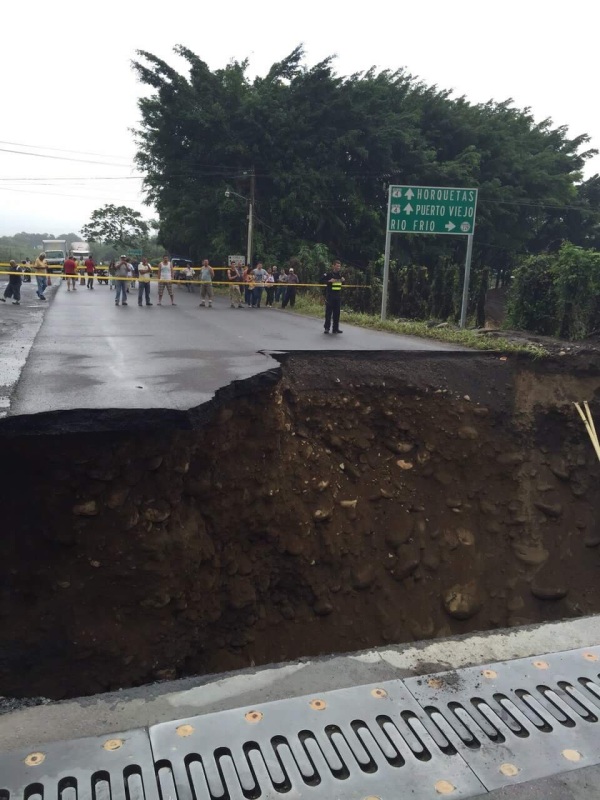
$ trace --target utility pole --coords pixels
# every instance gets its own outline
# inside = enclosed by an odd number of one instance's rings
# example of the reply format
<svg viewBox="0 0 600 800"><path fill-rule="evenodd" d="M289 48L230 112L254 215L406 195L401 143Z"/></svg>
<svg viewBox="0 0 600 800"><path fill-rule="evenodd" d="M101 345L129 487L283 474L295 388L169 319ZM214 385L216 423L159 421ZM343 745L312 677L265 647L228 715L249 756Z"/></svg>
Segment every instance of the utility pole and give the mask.
<svg viewBox="0 0 600 800"><path fill-rule="evenodd" d="M247 252L247 265L252 268L253 235L253 216L255 200L255 169L253 165L250 176L251 183L250 186L250 194L248 218Z"/></svg>

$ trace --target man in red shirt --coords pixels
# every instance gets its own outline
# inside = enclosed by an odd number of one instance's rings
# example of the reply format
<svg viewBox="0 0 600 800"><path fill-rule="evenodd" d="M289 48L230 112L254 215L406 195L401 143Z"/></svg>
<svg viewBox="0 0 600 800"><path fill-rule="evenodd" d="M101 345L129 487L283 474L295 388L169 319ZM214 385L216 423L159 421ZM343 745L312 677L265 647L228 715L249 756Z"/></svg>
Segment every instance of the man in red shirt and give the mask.
<svg viewBox="0 0 600 800"><path fill-rule="evenodd" d="M85 261L84 264L88 278L87 279L87 288L93 290L94 288L94 279L95 263L90 255Z"/></svg>
<svg viewBox="0 0 600 800"><path fill-rule="evenodd" d="M67 283L67 291L76 290L76 261L70 256L64 261L64 273L66 277Z"/></svg>

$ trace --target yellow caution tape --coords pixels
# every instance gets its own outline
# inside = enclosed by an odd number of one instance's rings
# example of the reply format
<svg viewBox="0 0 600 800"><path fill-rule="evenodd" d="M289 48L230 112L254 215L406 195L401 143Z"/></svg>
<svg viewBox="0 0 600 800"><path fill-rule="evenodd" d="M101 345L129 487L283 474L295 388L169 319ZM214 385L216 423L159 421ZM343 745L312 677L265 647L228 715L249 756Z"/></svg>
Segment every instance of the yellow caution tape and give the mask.
<svg viewBox="0 0 600 800"><path fill-rule="evenodd" d="M17 275L22 276L68 279L76 280L93 278L101 280L137 282L146 283L144 282L222 286L230 286L235 285L252 288L259 288L256 284L243 281L239 282L227 281L213 281L209 282L193 279L179 279L163 280L153 276L147 281L142 280L138 277L131 277L113 276L108 273L104 275L81 273L75 273L71 274L52 272L45 273L16 271L2 271L0 275ZM324 288L329 284L311 283L303 283L291 284L285 283L278 283L262 284L260 288L298 288L303 287ZM342 288L361 288L370 289L371 287L366 285L344 284Z"/></svg>

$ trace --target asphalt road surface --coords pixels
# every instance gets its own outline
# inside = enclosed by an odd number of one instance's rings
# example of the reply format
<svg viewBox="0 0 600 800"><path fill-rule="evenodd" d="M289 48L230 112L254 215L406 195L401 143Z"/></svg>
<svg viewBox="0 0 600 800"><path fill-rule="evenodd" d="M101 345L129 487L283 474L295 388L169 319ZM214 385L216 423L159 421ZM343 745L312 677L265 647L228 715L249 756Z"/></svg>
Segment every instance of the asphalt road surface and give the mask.
<svg viewBox="0 0 600 800"><path fill-rule="evenodd" d="M12 399L10 416L76 409L158 409L185 410L199 406L211 398L216 390L231 383L271 369L276 366L268 351L318 350L337 351L418 350L433 351L458 349L434 341L367 330L345 325L341 336L323 335L323 321L276 309L231 309L227 297L216 297L213 308L199 308L199 294L176 287L176 306L172 308L166 292L162 307L157 307L156 284L152 284L152 307L137 307L137 290L130 294L128 307L115 307L113 290L97 285L93 292L82 286L70 294L62 283L50 304Z"/></svg>

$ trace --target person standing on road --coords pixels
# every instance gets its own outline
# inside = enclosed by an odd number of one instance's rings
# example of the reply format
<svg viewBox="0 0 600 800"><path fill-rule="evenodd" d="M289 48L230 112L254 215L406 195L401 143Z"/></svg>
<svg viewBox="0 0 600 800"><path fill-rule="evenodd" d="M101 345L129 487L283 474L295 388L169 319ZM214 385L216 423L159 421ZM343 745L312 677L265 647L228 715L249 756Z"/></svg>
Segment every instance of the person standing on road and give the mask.
<svg viewBox="0 0 600 800"><path fill-rule="evenodd" d="M115 303L116 307L120 304L120 300L122 297L122 305L127 306L127 283L126 279L128 276L128 264L125 256L121 256L120 260L115 269L115 282L116 286Z"/></svg>
<svg viewBox="0 0 600 800"><path fill-rule="evenodd" d="M279 286L280 281L281 273L279 269L276 265L273 265L272 270L273 277L275 286L274 287L274 301L279 303L283 289L284 288Z"/></svg>
<svg viewBox="0 0 600 800"><path fill-rule="evenodd" d="M326 284L326 305L324 329L324 334L329 334L331 327L334 334L341 334L342 332L339 328L341 305L342 286L345 281L345 279L341 273L341 261L335 260L332 265L332 269L323 276L322 282Z"/></svg>
<svg viewBox="0 0 600 800"><path fill-rule="evenodd" d="M95 262L90 254L84 263L85 268L87 275L87 288L93 291L94 286Z"/></svg>
<svg viewBox="0 0 600 800"><path fill-rule="evenodd" d="M212 307L213 293L213 289L212 282L214 278L214 270L210 265L208 259L204 259L200 271L200 295L201 301L198 307L205 307L207 301L208 307Z"/></svg>
<svg viewBox="0 0 600 800"><path fill-rule="evenodd" d="M127 258L128 277L129 279L127 289L127 293L130 293L132 289L135 289L135 271L132 263L130 258Z"/></svg>
<svg viewBox="0 0 600 800"><path fill-rule="evenodd" d="M12 296L14 305L20 305L21 293L22 275L20 270L18 270L17 262L14 260L9 261L9 275L8 284L4 292L4 295L0 299L3 303Z"/></svg>
<svg viewBox="0 0 600 800"><path fill-rule="evenodd" d="M158 299L158 305L162 306L162 297L166 288L170 297L171 305L175 305L174 301L173 286L172 282L173 278L173 267L168 255L165 254L159 266Z"/></svg>
<svg viewBox="0 0 600 800"><path fill-rule="evenodd" d="M114 259L109 262L108 272L110 277L110 291L116 288L115 274L116 266L115 260Z"/></svg>
<svg viewBox="0 0 600 800"><path fill-rule="evenodd" d="M240 284L242 281L242 275L239 267L234 264L229 267L227 271L227 276L229 283L229 292L231 308L241 308L241 297Z"/></svg>
<svg viewBox="0 0 600 800"><path fill-rule="evenodd" d="M268 274L264 268L262 262L258 262L257 266L253 271L255 285L253 290L252 303L252 308L260 308L263 290Z"/></svg>
<svg viewBox="0 0 600 800"><path fill-rule="evenodd" d="M67 287L68 292L76 290L76 263L71 255L64 261L63 270L66 277Z"/></svg>
<svg viewBox="0 0 600 800"><path fill-rule="evenodd" d="M283 309L283 302L285 299L285 295L287 290L288 276L286 273L285 268L280 269L279 279L277 292L280 300L282 304L281 306Z"/></svg>
<svg viewBox="0 0 600 800"><path fill-rule="evenodd" d="M251 267L247 265L243 271L244 291L244 302L246 307L250 307L252 303L254 284L254 278L253 273Z"/></svg>
<svg viewBox="0 0 600 800"><path fill-rule="evenodd" d="M194 293L194 287L191 281L193 281L195 277L195 273L193 267L188 264L184 271L184 276L186 280L186 286L188 293Z"/></svg>
<svg viewBox="0 0 600 800"><path fill-rule="evenodd" d="M287 276L287 286L282 304L282 308L286 308L288 304L294 309L296 297L296 286L300 281L293 268L290 267Z"/></svg>
<svg viewBox="0 0 600 800"><path fill-rule="evenodd" d="M271 268L267 269L266 288L266 307L273 308L273 304L275 289L275 284L273 272Z"/></svg>
<svg viewBox="0 0 600 800"><path fill-rule="evenodd" d="M36 274L37 288L36 294L40 300L44 301L46 300L45 291L48 284L47 279L47 274L46 253L41 253L36 259L34 266L34 270Z"/></svg>
<svg viewBox="0 0 600 800"><path fill-rule="evenodd" d="M150 301L150 281L152 269L146 257L143 257L141 262L138 266L138 275L139 279L138 292L138 306L143 306L143 298L145 295L145 302L147 307L153 305Z"/></svg>
<svg viewBox="0 0 600 800"><path fill-rule="evenodd" d="M81 265L79 261L75 256L71 255L75 262L76 266L76 270L80 277L79 282L81 286L86 286L86 272L85 267Z"/></svg>

